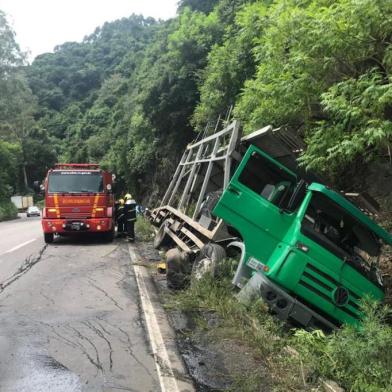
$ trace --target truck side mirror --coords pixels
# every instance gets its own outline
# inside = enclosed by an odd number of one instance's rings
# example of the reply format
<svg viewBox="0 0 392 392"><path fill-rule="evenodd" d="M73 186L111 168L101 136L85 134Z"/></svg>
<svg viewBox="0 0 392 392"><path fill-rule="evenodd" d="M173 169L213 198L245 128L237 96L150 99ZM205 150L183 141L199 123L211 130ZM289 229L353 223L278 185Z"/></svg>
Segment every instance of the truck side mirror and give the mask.
<svg viewBox="0 0 392 392"><path fill-rule="evenodd" d="M289 201L288 206L288 210L291 211L295 211L298 207L304 198L306 193L307 188L307 184L302 178L298 183Z"/></svg>

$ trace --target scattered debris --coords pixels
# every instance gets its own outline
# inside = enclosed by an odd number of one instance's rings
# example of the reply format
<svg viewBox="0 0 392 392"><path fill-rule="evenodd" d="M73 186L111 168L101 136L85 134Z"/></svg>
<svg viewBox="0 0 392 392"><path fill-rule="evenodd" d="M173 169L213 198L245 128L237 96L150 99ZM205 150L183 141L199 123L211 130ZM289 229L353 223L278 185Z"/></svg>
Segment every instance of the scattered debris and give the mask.
<svg viewBox="0 0 392 392"><path fill-rule="evenodd" d="M164 262L160 262L159 264L158 262L157 269L160 274L165 274L166 272L166 263Z"/></svg>

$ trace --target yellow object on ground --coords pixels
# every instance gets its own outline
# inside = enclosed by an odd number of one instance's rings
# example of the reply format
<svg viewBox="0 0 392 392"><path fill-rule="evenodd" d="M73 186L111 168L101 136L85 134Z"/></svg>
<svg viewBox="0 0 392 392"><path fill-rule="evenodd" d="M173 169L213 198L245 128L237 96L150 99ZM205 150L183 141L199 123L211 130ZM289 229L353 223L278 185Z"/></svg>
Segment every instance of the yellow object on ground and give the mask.
<svg viewBox="0 0 392 392"><path fill-rule="evenodd" d="M166 263L164 262L162 262L157 265L158 272L163 274L166 273Z"/></svg>

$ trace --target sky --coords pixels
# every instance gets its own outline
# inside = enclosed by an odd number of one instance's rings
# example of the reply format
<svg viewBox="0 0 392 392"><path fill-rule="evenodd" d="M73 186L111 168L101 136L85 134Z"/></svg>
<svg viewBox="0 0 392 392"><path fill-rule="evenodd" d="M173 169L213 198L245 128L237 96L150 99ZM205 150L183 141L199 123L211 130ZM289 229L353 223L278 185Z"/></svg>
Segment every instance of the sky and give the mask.
<svg viewBox="0 0 392 392"><path fill-rule="evenodd" d="M0 0L0 9L6 13L8 21L16 33L16 38L22 50L29 53L28 58L31 60L39 54L52 51L55 46L68 41L80 41L87 35L92 34L96 27L101 25L105 22L128 16L134 13L161 19L167 19L175 16L178 0Z"/></svg>

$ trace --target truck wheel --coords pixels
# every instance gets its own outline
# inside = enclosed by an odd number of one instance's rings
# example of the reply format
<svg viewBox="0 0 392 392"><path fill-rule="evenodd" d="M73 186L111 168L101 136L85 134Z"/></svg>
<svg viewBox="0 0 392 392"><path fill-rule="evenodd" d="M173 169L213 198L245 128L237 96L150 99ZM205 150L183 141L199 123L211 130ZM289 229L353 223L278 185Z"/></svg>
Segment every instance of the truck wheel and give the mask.
<svg viewBox="0 0 392 392"><path fill-rule="evenodd" d="M165 232L165 228L168 224L165 222L163 222L155 236L153 243L154 248L157 249L170 245L171 239L169 235Z"/></svg>
<svg viewBox="0 0 392 392"><path fill-rule="evenodd" d="M189 285L191 269L191 266L188 254L179 250L178 248L174 248L169 250L166 254L166 271L167 287L171 289L177 290L186 288Z"/></svg>
<svg viewBox="0 0 392 392"><path fill-rule="evenodd" d="M193 264L192 271L192 275L191 279L197 281L204 277L206 274L210 274L215 277L219 274L219 266L226 257L226 253L223 247L217 244L209 243L203 247L200 251Z"/></svg>
<svg viewBox="0 0 392 392"><path fill-rule="evenodd" d="M44 239L45 243L47 243L48 244L53 242L54 238L54 234L52 233L44 233Z"/></svg>

